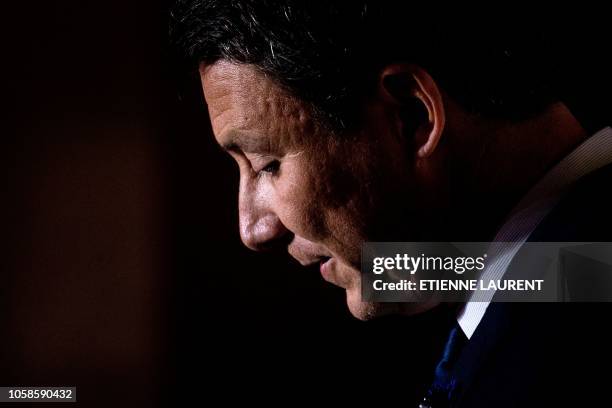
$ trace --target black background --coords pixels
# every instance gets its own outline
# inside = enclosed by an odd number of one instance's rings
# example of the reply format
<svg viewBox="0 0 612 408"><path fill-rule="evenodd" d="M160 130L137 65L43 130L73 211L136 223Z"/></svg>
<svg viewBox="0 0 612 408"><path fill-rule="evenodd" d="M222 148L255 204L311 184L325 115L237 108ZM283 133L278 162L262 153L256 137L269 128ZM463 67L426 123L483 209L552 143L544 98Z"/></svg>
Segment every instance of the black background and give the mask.
<svg viewBox="0 0 612 408"><path fill-rule="evenodd" d="M236 203L237 170L213 143L197 77L179 74L167 45L167 2L109 0L102 2L24 2L3 6L2 57L4 115L1 156L3 193L0 207L2 234L0 317L2 324L0 385L77 385L79 406L164 406L177 399L183 403L206 402L215 395L228 402L238 400L291 403L281 391L288 391L292 401L335 399L339 401L397 397L412 401L421 391L450 321L445 307L416 318L390 319L373 324L358 323L347 312L343 291L326 285L315 270L302 270L289 261L250 253L238 242ZM560 16L553 10L546 10L542 21L559 68L557 81L568 105L591 132L609 123L609 27L604 26L604 12L573 5Z"/></svg>

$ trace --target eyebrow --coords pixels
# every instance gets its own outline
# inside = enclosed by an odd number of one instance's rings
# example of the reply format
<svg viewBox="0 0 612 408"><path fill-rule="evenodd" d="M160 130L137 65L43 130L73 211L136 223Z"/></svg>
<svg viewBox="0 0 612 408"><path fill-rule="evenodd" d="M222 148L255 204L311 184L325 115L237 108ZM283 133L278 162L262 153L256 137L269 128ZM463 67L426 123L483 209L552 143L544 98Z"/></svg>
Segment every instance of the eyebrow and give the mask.
<svg viewBox="0 0 612 408"><path fill-rule="evenodd" d="M248 153L265 153L270 152L271 148L269 139L252 135L231 129L223 139L221 146L225 151L240 151Z"/></svg>

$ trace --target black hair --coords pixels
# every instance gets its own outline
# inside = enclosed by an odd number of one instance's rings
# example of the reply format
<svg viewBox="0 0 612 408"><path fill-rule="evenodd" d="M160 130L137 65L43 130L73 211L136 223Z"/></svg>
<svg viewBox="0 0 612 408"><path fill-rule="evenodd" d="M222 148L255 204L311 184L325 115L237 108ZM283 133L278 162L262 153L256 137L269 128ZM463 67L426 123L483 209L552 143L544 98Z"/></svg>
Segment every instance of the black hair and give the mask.
<svg viewBox="0 0 612 408"><path fill-rule="evenodd" d="M376 84L375 80L384 66L391 63L410 62L425 68L448 94L473 113L509 119L519 119L536 114L556 99L552 91L550 70L537 21L494 15L484 18L468 13L443 12L431 3L381 0L179 0L171 15L172 42L191 63L212 63L221 59L253 65L297 97L308 103L334 128L344 128L355 123L359 118L358 104Z"/></svg>

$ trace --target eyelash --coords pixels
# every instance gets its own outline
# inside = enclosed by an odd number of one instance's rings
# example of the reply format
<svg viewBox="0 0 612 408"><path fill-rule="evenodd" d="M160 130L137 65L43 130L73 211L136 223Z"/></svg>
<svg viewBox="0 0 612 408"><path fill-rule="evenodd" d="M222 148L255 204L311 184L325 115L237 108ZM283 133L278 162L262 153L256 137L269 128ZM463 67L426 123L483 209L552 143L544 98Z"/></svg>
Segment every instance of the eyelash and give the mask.
<svg viewBox="0 0 612 408"><path fill-rule="evenodd" d="M273 160L256 173L259 175L261 175L265 173L275 175L278 171L280 166L280 162L277 160Z"/></svg>

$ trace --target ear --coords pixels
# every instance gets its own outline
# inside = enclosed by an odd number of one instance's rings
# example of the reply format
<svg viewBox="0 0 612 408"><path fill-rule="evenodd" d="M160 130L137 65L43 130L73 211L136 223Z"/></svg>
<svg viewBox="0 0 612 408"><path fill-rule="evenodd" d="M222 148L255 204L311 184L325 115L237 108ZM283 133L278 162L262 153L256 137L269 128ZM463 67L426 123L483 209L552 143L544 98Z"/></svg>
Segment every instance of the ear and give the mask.
<svg viewBox="0 0 612 408"><path fill-rule="evenodd" d="M424 69L412 64L394 64L384 68L380 75L380 92L386 104L398 114L395 116L402 133L413 142L416 158L425 158L429 156L435 151L444 129L445 123L445 113L442 95L436 83Z"/></svg>

